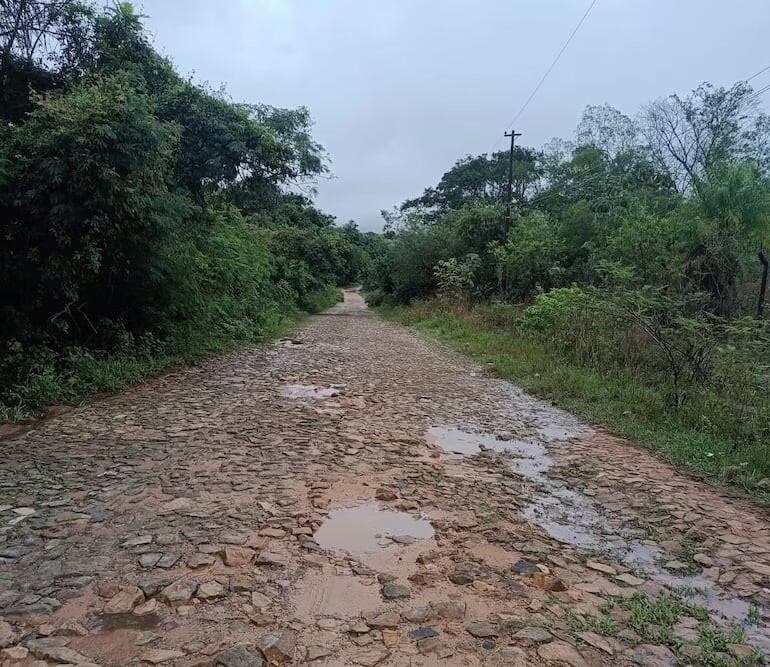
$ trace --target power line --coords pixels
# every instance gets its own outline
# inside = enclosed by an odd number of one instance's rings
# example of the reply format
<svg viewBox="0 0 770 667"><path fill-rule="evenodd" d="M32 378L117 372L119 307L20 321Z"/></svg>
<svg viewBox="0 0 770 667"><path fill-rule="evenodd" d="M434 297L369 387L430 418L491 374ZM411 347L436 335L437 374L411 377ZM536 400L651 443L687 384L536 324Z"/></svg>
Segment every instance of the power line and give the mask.
<svg viewBox="0 0 770 667"><path fill-rule="evenodd" d="M770 90L770 84L769 84L755 91L753 91L751 95L746 99L746 104L751 104L757 101L762 95Z"/></svg>
<svg viewBox="0 0 770 667"><path fill-rule="evenodd" d="M768 65L763 68L751 76L743 80L746 82L750 81L759 76L770 69L770 65Z"/></svg>
<svg viewBox="0 0 770 667"><path fill-rule="evenodd" d="M506 130L513 126L526 109L562 56L595 5L598 0L592 0L587 9L559 51L554 59L516 115L506 128Z"/></svg>

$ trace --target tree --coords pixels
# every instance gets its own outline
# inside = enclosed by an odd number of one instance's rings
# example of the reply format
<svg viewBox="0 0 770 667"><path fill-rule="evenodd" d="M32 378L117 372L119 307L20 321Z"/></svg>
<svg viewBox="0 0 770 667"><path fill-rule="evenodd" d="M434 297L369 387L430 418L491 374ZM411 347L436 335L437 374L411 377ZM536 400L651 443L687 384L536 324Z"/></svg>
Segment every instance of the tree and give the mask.
<svg viewBox="0 0 770 667"><path fill-rule="evenodd" d="M744 82L740 82L729 88L717 88L705 82L684 98L676 94L649 104L642 115L643 129L649 153L660 169L669 174L679 193L688 193L698 189L699 184L705 173L720 162L738 158L766 160L767 152L762 150L767 140L767 127L763 122L751 124L755 104L751 86Z"/></svg>
<svg viewBox="0 0 770 667"><path fill-rule="evenodd" d="M121 73L110 78L89 80L63 93L51 93L38 99L38 105L23 124L9 128L3 142L4 154L15 156L8 173L0 184L0 216L4 241L0 255L0 301L6 308L5 326L51 330L83 336L93 332L93 322L99 317L114 317L138 323L164 303L167 263L164 254L187 208L167 187L178 138L177 128L154 117L152 101L131 74Z"/></svg>
<svg viewBox="0 0 770 667"><path fill-rule="evenodd" d="M638 124L607 103L603 105L588 105L585 109L577 129L577 141L579 145L591 145L601 150L612 158L618 155L638 148L640 136Z"/></svg>
<svg viewBox="0 0 770 667"><path fill-rule="evenodd" d="M478 203L495 203L503 200L507 188L509 153L504 150L488 156L484 154L474 157L469 156L457 161L453 167L443 175L437 186L426 189L420 197L405 201L401 206L401 211L419 211L433 219L452 209L458 209L467 204ZM514 200L520 203L525 202L540 178L542 171L538 161L539 155L531 149L515 146L514 155L512 188Z"/></svg>
<svg viewBox="0 0 770 667"><path fill-rule="evenodd" d="M74 0L0 0L0 119L17 120L31 108L29 89L41 91L48 90L62 86L67 77L79 74L84 71L93 43L94 13L88 4Z"/></svg>
<svg viewBox="0 0 770 667"><path fill-rule="evenodd" d="M741 267L741 259L761 246L770 233L770 188L766 179L762 178L754 163L734 163L715 166L700 181L697 197L688 202L687 211L693 220L692 243L685 267L696 287L711 296L710 308L719 315L733 316L737 309L737 283Z"/></svg>

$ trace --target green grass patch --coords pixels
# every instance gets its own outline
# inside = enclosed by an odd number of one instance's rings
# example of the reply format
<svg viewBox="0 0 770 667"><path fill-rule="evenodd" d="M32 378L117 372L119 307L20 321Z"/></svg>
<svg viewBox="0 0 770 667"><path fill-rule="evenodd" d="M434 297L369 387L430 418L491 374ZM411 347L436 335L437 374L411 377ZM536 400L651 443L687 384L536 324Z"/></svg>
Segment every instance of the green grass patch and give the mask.
<svg viewBox="0 0 770 667"><path fill-rule="evenodd" d="M670 387L646 376L637 369L601 369L579 365L574 360L552 351L542 342L519 332L512 319L506 322L492 322L472 311L451 310L431 301L407 307L381 306L377 311L385 317L418 329L487 364L489 369L501 377L512 380L528 392L550 401L587 421L604 425L610 430L660 453L665 459L684 466L697 476L719 483L740 488L765 502L770 502L770 489L765 486L770 475L770 457L764 444L745 441L739 430L742 419L722 401L707 393L692 396L684 408L673 411L667 402Z"/></svg>

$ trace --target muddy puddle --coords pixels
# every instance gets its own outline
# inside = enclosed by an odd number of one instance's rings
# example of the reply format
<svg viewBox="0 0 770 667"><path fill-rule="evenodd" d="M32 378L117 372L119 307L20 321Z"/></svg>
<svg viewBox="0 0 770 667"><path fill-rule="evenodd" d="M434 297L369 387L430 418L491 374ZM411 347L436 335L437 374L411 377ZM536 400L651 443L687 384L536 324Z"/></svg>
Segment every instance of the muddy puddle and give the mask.
<svg viewBox="0 0 770 667"><path fill-rule="evenodd" d="M450 454L468 456L475 455L485 451L492 451L512 456L511 465L514 471L531 480L538 481L553 463L545 446L534 440L510 440L487 434L471 432L454 427L433 427L428 430L427 440Z"/></svg>
<svg viewBox="0 0 770 667"><path fill-rule="evenodd" d="M429 521L403 512L397 512L381 509L377 504L365 504L332 510L315 534L316 542L322 547L329 550L346 552L354 556L361 556L375 552L395 543L408 545L415 541L431 538L434 531Z"/></svg>
<svg viewBox="0 0 770 667"><path fill-rule="evenodd" d="M711 581L701 576L674 575L661 564L670 559L654 541L645 539L640 530L619 519L614 519L593 499L567 485L564 481L548 474L555 462L550 451L576 434L566 426L541 424L535 429L536 435L523 439L507 439L490 433L478 432L467 426L439 426L428 429L426 439L452 456L467 456L484 455L490 451L505 455L510 461L511 470L532 484L529 502L522 510L523 516L559 541L616 558L628 567L654 581L669 588L691 591L690 601L708 609L714 621L726 625L743 625L750 640L762 650L770 653L770 629L746 624L752 612L749 601L726 595Z"/></svg>
<svg viewBox="0 0 770 667"><path fill-rule="evenodd" d="M340 391L333 387L324 387L317 385L311 385L291 384L283 386L280 392L282 396L292 399L307 399L314 400L332 397L339 395Z"/></svg>

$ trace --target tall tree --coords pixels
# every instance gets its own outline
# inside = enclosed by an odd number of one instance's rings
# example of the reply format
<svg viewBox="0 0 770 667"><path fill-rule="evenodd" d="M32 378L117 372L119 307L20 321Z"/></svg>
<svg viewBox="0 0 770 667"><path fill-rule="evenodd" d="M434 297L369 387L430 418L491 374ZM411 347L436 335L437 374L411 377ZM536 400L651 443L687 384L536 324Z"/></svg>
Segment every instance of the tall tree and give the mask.
<svg viewBox="0 0 770 667"><path fill-rule="evenodd" d="M421 196L404 202L401 207L402 211L421 210L430 218L436 218L450 210L458 209L468 204L500 202L503 198L507 188L509 152L501 151L490 155L484 154L474 157L469 156L457 161L453 167L443 175L437 186L426 189ZM514 154L512 190L515 201L524 203L536 185L542 173L538 153L532 149L521 147L515 147Z"/></svg>
<svg viewBox="0 0 770 667"><path fill-rule="evenodd" d="M675 94L647 105L642 117L644 134L650 154L659 167L670 175L679 192L686 193L697 190L701 179L709 169L730 159L754 159L758 161L765 159L766 124L756 122L755 100L751 86L744 82L740 82L729 88L717 88L706 82L684 97Z"/></svg>
<svg viewBox="0 0 770 667"><path fill-rule="evenodd" d="M579 145L592 145L602 150L611 157L635 149L639 146L640 130L637 123L607 103L602 105L588 105L585 109L577 129L577 141Z"/></svg>

